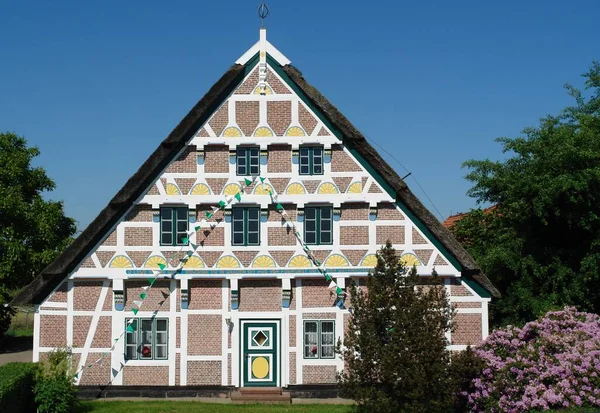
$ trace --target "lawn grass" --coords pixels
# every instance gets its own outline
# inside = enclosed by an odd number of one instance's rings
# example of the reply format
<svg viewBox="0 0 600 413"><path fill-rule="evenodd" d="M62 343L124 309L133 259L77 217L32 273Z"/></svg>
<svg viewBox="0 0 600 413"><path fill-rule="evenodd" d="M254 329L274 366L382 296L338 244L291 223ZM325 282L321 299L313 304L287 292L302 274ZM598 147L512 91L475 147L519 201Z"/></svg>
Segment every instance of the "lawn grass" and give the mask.
<svg viewBox="0 0 600 413"><path fill-rule="evenodd" d="M191 401L180 401L173 400L169 401L82 401L83 412L90 413L196 413L314 413L352 413L352 406L346 405L324 404L299 404L295 405L287 404L270 405L262 404L228 404L206 403Z"/></svg>

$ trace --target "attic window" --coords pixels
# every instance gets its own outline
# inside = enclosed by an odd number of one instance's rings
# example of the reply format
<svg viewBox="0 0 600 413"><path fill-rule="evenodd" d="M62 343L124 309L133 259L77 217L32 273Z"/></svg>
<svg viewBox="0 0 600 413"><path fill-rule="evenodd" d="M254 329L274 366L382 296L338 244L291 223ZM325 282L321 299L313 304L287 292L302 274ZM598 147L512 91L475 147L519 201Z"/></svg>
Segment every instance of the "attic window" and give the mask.
<svg viewBox="0 0 600 413"><path fill-rule="evenodd" d="M161 207L160 212L160 244L164 246L179 245L188 245L182 240L187 237L188 225L188 211L187 207Z"/></svg>

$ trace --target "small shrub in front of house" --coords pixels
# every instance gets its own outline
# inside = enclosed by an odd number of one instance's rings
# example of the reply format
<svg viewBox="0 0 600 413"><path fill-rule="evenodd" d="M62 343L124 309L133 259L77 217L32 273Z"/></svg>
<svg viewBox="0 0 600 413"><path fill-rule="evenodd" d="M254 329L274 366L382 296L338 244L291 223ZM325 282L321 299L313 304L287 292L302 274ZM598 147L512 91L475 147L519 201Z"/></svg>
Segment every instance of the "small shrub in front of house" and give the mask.
<svg viewBox="0 0 600 413"><path fill-rule="evenodd" d="M35 402L38 408L38 413L68 413L73 411L77 403L76 394L76 388L73 382L73 372L71 366L71 352L67 349L59 349L49 353L47 359L41 361L36 377L36 381L34 389L35 397Z"/></svg>
<svg viewBox="0 0 600 413"><path fill-rule="evenodd" d="M34 380L37 366L33 363L27 363L15 362L0 366L0 412L25 413L31 413L36 411L33 399L33 392Z"/></svg>
<svg viewBox="0 0 600 413"><path fill-rule="evenodd" d="M469 407L476 412L525 412L534 410L563 409L578 407L600 407L600 317L595 314L579 312L574 307L567 307L561 311L549 312L537 321L529 322L522 329L511 326L494 331L475 351L483 360L485 364L481 376L471 381L472 388L467 395Z"/></svg>

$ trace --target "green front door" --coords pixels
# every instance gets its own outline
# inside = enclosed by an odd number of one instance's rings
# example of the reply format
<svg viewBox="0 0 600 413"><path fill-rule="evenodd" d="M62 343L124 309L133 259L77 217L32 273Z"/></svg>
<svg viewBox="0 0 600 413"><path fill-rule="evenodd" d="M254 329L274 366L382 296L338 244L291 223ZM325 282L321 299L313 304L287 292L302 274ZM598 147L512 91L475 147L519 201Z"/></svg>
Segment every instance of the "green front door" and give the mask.
<svg viewBox="0 0 600 413"><path fill-rule="evenodd" d="M277 349L278 338L277 323L269 321L244 321L242 324L243 349L242 354L242 367L243 383L244 387L257 386L273 387L277 386L278 356L278 347Z"/></svg>

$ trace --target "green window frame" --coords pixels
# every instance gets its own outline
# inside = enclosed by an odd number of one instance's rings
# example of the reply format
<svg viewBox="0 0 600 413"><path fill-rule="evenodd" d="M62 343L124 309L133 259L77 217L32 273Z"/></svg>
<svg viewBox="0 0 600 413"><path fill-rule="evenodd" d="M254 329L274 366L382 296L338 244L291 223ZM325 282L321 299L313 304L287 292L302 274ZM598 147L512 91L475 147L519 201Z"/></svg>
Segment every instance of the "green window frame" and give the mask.
<svg viewBox="0 0 600 413"><path fill-rule="evenodd" d="M188 207L160 207L160 246L174 246L189 245L183 242L183 238L187 238L188 224Z"/></svg>
<svg viewBox="0 0 600 413"><path fill-rule="evenodd" d="M303 348L303 358L308 359L331 359L335 358L335 320L305 320L303 333L304 337Z"/></svg>
<svg viewBox="0 0 600 413"><path fill-rule="evenodd" d="M304 212L304 240L307 245L331 245L333 242L333 207L305 207Z"/></svg>
<svg viewBox="0 0 600 413"><path fill-rule="evenodd" d="M324 150L323 146L300 146L299 153L299 175L323 175L324 164L323 160Z"/></svg>
<svg viewBox="0 0 600 413"><path fill-rule="evenodd" d="M232 234L231 232L232 245L237 246L256 246L260 245L260 208L256 207L234 207L232 210Z"/></svg>
<svg viewBox="0 0 600 413"><path fill-rule="evenodd" d="M236 148L236 174L239 176L255 176L260 174L260 150L258 146L241 146Z"/></svg>
<svg viewBox="0 0 600 413"><path fill-rule="evenodd" d="M130 319L134 321L131 324L134 332L126 331L125 336L125 360L168 360L168 328L169 320L166 318L127 318L125 324L126 330Z"/></svg>

